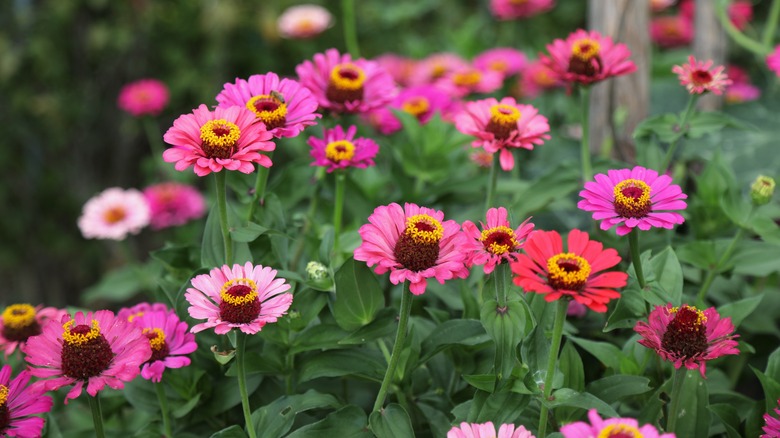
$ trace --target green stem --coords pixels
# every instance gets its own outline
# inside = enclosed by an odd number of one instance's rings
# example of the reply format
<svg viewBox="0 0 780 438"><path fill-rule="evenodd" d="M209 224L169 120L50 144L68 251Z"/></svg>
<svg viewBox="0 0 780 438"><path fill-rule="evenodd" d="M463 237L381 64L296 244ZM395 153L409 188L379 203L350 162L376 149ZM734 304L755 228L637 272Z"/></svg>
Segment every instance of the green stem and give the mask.
<svg viewBox="0 0 780 438"><path fill-rule="evenodd" d="M233 257L233 250L232 239L229 232L229 227L227 211L226 188L226 171L215 172L217 202L219 211L220 221L220 225L223 239L225 256L225 263L228 265L232 265Z"/></svg>
<svg viewBox="0 0 780 438"><path fill-rule="evenodd" d="M341 0L344 36L346 48L353 58L359 58L360 54L356 29L355 12L355 0Z"/></svg>
<svg viewBox="0 0 780 438"><path fill-rule="evenodd" d="M245 357L245 348L248 335L239 331L236 334L236 356L235 356L237 371L237 376L238 380L243 412L245 420L247 433L250 438L257 438L256 432L254 428L251 416L251 411L249 403L246 379L246 373L244 361Z"/></svg>
<svg viewBox="0 0 780 438"><path fill-rule="evenodd" d="M552 392L553 382L556 366L557 359L560 347L567 309L569 304L567 300L559 299L556 306L555 314L550 351L549 351L547 371L544 381L543 396L544 400L541 406L538 437L545 437L548 419L548 409L545 402L549 401Z"/></svg>
<svg viewBox="0 0 780 438"><path fill-rule="evenodd" d="M165 437L169 438L173 438L172 426L170 421L168 401L162 381L158 383L153 383L157 396L160 407L163 423L165 433Z"/></svg>
<svg viewBox="0 0 780 438"><path fill-rule="evenodd" d="M780 17L780 0L773 0L770 9L762 38L762 43L765 49L768 52L772 50L772 43Z"/></svg>
<svg viewBox="0 0 780 438"><path fill-rule="evenodd" d="M509 265L506 263L502 263L495 267L494 274L494 280L496 296L496 300L500 308L501 307L505 307L507 299L507 291L506 282L508 273L507 269Z"/></svg>
<svg viewBox="0 0 780 438"><path fill-rule="evenodd" d="M665 173L669 166L673 157L679 139L683 137L687 132L688 129L687 124L696 102L699 96L698 94L691 94L686 107L681 116L679 127L679 132L670 143L669 147L663 161L662 165L659 169L660 173Z"/></svg>
<svg viewBox="0 0 780 438"><path fill-rule="evenodd" d="M708 273L697 295L697 306L704 307L706 303L705 302L706 295L719 270L731 255L737 244L742 238L745 232L745 228L740 227L724 253L721 257Z"/></svg>
<svg viewBox="0 0 780 438"><path fill-rule="evenodd" d="M247 219L246 217L247 222L251 222L257 207L259 204L263 203L269 174L271 169L266 167L258 165L257 175L251 202L248 210ZM273 158L273 151L269 151L267 155L269 158Z"/></svg>
<svg viewBox="0 0 780 438"><path fill-rule="evenodd" d="M582 172L583 181L587 182L592 179L592 172L591 155L589 141L589 116L590 88L587 86L580 86L581 106L581 121L582 129L581 150Z"/></svg>
<svg viewBox="0 0 780 438"><path fill-rule="evenodd" d="M491 166L489 180L489 184L487 190L487 194L485 210L487 210L492 207L495 195L497 185L498 173L498 169L500 165L499 158L500 160L500 152L495 152L493 157L493 161Z"/></svg>
<svg viewBox="0 0 780 438"><path fill-rule="evenodd" d="M96 438L105 438L105 436L101 406L99 398L99 392L93 397L87 396L92 413L92 414Z"/></svg>
<svg viewBox="0 0 780 438"><path fill-rule="evenodd" d="M688 371L686 367L683 366L675 370L673 379L672 390L670 396L670 404L667 413L667 417L666 432L674 433L676 428L676 424L679 412L680 393Z"/></svg>
<svg viewBox="0 0 780 438"><path fill-rule="evenodd" d="M315 180L313 186L309 207L305 217L305 223L300 234L300 238L298 242L289 266L293 270L297 269L298 264L305 248L306 238L314 220L319 199L317 192L319 187L319 183L324 176L325 172L325 167L318 167L315 176Z"/></svg>
<svg viewBox="0 0 780 438"><path fill-rule="evenodd" d="M339 259L340 244L339 246L342 223L342 220L346 182L346 174L340 170L336 172L335 194L333 218L334 236L334 255Z"/></svg>
<svg viewBox="0 0 780 438"><path fill-rule="evenodd" d="M162 155L165 148L162 139L162 135L156 121L150 117L143 117L141 122L154 160L162 174L168 177L171 177L177 173L173 167L173 166L163 160Z"/></svg>
<svg viewBox="0 0 780 438"><path fill-rule="evenodd" d="M734 41L736 43L746 49L760 56L764 56L771 52L771 48L767 47L747 36L734 26L727 14L725 2L719 0L716 4L716 12L722 26L726 32Z"/></svg>
<svg viewBox="0 0 780 438"><path fill-rule="evenodd" d="M410 283L406 281L403 288L402 295L398 329L396 335L388 367L372 410L376 412L382 408L389 388L394 378L396 368L400 358L407 332L407 327L412 305L412 295L409 289Z"/></svg>
<svg viewBox="0 0 780 438"><path fill-rule="evenodd" d="M640 289L644 290L646 284L642 266L639 245L639 230L634 228L629 234L629 243L632 263L636 274Z"/></svg>

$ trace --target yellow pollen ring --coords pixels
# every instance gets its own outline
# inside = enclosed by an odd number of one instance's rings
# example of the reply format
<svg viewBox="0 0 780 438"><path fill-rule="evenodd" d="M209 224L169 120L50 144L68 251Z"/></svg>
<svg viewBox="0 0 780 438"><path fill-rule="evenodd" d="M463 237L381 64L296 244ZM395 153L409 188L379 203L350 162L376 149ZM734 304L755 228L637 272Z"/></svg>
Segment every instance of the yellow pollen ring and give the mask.
<svg viewBox="0 0 780 438"><path fill-rule="evenodd" d="M0 385L0 407L4 406L6 403L8 396L9 391L8 387L4 385Z"/></svg>
<svg viewBox="0 0 780 438"><path fill-rule="evenodd" d="M650 202L650 187L643 181L635 179L627 179L617 184L614 189L615 202L623 206L630 208L645 208ZM629 188L637 188L643 191L639 198L635 198L623 195L623 190Z"/></svg>
<svg viewBox="0 0 780 438"><path fill-rule="evenodd" d="M237 125L224 119L216 119L206 122L201 128L201 133L200 137L202 141L214 147L225 148L231 148L236 144L240 137L241 131Z"/></svg>
<svg viewBox="0 0 780 438"><path fill-rule="evenodd" d="M29 326L35 322L36 311L34 307L28 304L14 304L7 307L1 315L4 325L14 329L20 329Z"/></svg>
<svg viewBox="0 0 780 438"><path fill-rule="evenodd" d="M223 302L226 302L235 306L239 306L254 302L258 296L256 283L250 279L244 278L228 280L223 286L220 293L220 296ZM230 287L241 285L251 288L251 292L242 296L234 296L228 293Z"/></svg>
<svg viewBox="0 0 780 438"><path fill-rule="evenodd" d="M259 95L251 98L246 104L246 108L253 111L257 116L260 119L266 124L276 123L280 122L285 119L287 112L286 103L281 101L276 97L272 95ZM277 107L273 110L261 110L256 107L258 101L267 101L276 103Z"/></svg>
<svg viewBox="0 0 780 438"><path fill-rule="evenodd" d="M330 81L337 89L355 91L361 89L366 79L365 72L355 64L349 63L336 65L331 71L330 76ZM345 77L344 73L349 73L349 75Z"/></svg>
<svg viewBox="0 0 780 438"><path fill-rule="evenodd" d="M115 224L123 220L127 217L127 212L123 206L115 206L108 209L103 213L103 217L105 221L109 224Z"/></svg>
<svg viewBox="0 0 780 438"><path fill-rule="evenodd" d="M406 223L405 234L411 238L415 242L419 244L434 244L439 242L443 236L443 227L439 221L426 214L419 214L407 218Z"/></svg>
<svg viewBox="0 0 780 438"><path fill-rule="evenodd" d="M334 162L339 162L343 160L350 160L354 157L355 151L355 146L352 142L345 140L338 140L327 144L325 151L326 158Z"/></svg>
<svg viewBox="0 0 780 438"><path fill-rule="evenodd" d="M574 42L572 46L572 55L577 58L583 61L588 61L597 56L598 56L600 49L600 44L596 41L590 38L583 38Z"/></svg>
<svg viewBox="0 0 780 438"><path fill-rule="evenodd" d="M489 68L494 71L501 72L505 72L508 68L508 64L506 61L502 60L494 60L489 63Z"/></svg>
<svg viewBox="0 0 780 438"><path fill-rule="evenodd" d="M402 105L402 109L406 112L415 116L418 117L425 113L429 111L430 107L430 103L425 97L419 96L415 96L405 101Z"/></svg>
<svg viewBox="0 0 780 438"><path fill-rule="evenodd" d="M580 285L585 283L589 276L591 269L590 265L584 258L569 252L570 253L560 253L548 259L547 263L548 273L548 277L566 285ZM560 266L562 262L576 265L579 269L575 271L567 271Z"/></svg>
<svg viewBox="0 0 780 438"><path fill-rule="evenodd" d="M521 117L521 113L518 108L507 104L498 104L491 106L490 111L491 117L491 121L500 125L511 125L516 124Z"/></svg>
<svg viewBox="0 0 780 438"><path fill-rule="evenodd" d="M127 321L129 322L133 322L134 319L142 317L144 314L144 312L139 312L132 314L127 317Z"/></svg>
<svg viewBox="0 0 780 438"><path fill-rule="evenodd" d="M500 244L496 242L492 242L487 246L487 250L492 253L498 255L504 254L515 249L519 244L515 238L514 232L511 228L504 226L499 226L492 228L483 230L481 234L480 241L484 244L489 238L491 236L497 233L502 233L508 236L511 241L511 245L504 244Z"/></svg>
<svg viewBox="0 0 780 438"><path fill-rule="evenodd" d="M73 333L72 330L74 324L74 320L71 320L63 324L63 340L70 345L82 345L97 338L101 334L99 324L97 320L91 320L91 328L88 332L83 334L77 333Z"/></svg>
<svg viewBox="0 0 780 438"><path fill-rule="evenodd" d="M153 350L158 351L162 349L165 345L166 336L162 329L158 328L144 328L143 333L148 337L150 345ZM154 337L149 337L149 333L154 334Z"/></svg>
<svg viewBox="0 0 780 438"><path fill-rule="evenodd" d="M597 438L608 438L618 436L623 437L640 438L644 438L644 435L636 428L632 426L624 424L609 424L601 430Z"/></svg>
<svg viewBox="0 0 780 438"><path fill-rule="evenodd" d="M697 314L697 321L694 323L698 326L701 326L707 322L707 318L703 311L699 310L696 306L683 305L682 307L687 308ZM675 314L679 311L680 307L672 307L669 311L670 314Z"/></svg>
<svg viewBox="0 0 780 438"><path fill-rule="evenodd" d="M480 81L482 77L481 72L474 70L472 70L467 72L455 73L452 80L456 85L461 86L473 86L477 85Z"/></svg>

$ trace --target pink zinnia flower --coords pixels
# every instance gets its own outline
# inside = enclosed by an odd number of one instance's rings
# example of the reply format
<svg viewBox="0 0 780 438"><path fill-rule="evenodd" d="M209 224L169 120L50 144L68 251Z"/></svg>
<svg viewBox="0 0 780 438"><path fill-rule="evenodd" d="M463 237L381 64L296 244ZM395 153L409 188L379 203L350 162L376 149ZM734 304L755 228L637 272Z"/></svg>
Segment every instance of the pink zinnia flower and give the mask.
<svg viewBox="0 0 780 438"><path fill-rule="evenodd" d="M730 64L726 68L726 73L729 78L733 81L733 84L746 83L750 83L750 77L747 71L743 68L737 65Z"/></svg>
<svg viewBox="0 0 780 438"><path fill-rule="evenodd" d="M39 335L42 331L42 326L50 320L59 321L67 313L65 310L49 307L38 306L34 307L28 304L12 304L5 308L0 317L0 350L3 351L6 358L15 351L18 346L22 345L32 336Z"/></svg>
<svg viewBox="0 0 780 438"><path fill-rule="evenodd" d="M736 83L731 85L726 89L725 98L726 102L732 104L753 101L759 99L761 92L759 88L749 83Z"/></svg>
<svg viewBox="0 0 780 438"><path fill-rule="evenodd" d="M334 112L361 113L383 106L390 102L396 94L396 86L390 74L376 62L363 59L352 60L350 54L340 54L337 49L329 49L323 54L316 54L313 61L305 61L296 67L296 71L300 79L301 84L309 89L316 99L320 107L328 109Z"/></svg>
<svg viewBox="0 0 780 438"><path fill-rule="evenodd" d="M555 7L555 0L490 0L490 9L492 14L499 20L512 20L520 18L528 18L547 11Z"/></svg>
<svg viewBox="0 0 780 438"><path fill-rule="evenodd" d="M653 12L658 12L668 8L676 3L676 0L651 0L651 8Z"/></svg>
<svg viewBox="0 0 780 438"><path fill-rule="evenodd" d="M157 115L164 109L169 100L169 92L167 86L161 81L154 79L142 79L126 85L121 89L118 98L118 104L119 108L137 117L147 115Z"/></svg>
<svg viewBox="0 0 780 438"><path fill-rule="evenodd" d="M374 59L380 66L388 72L396 83L401 86L406 87L410 85L410 77L415 68L416 62L415 60L392 53L387 53L374 58Z"/></svg>
<svg viewBox="0 0 780 438"><path fill-rule="evenodd" d="M29 371L22 371L11 381L12 370L10 365L4 365L0 370L0 435L9 437L32 438L41 437L45 419L32 415L50 412L53 402L51 397L41 395L40 392L27 387L31 376Z"/></svg>
<svg viewBox="0 0 780 438"><path fill-rule="evenodd" d="M587 233L574 229L568 234L568 250L564 252L562 240L560 234L554 231L534 231L527 240L524 247L525 254L518 255L518 260L510 264L512 272L516 275L513 280L514 284L529 292L544 294L545 300L549 302L564 298L570 298L586 306L596 312L607 312L606 304L612 299L619 298L621 294L614 289L625 287L628 277L627 273L618 271L600 272L619 264L621 259L616 250L610 248L605 250L600 242L590 240Z"/></svg>
<svg viewBox="0 0 780 438"><path fill-rule="evenodd" d="M247 334L254 334L262 330L264 325L275 322L288 311L293 299L292 294L287 292L291 286L281 278L276 278L277 271L261 265L254 266L249 261L244 265L234 264L232 269L226 265L211 270L209 274L199 275L191 280L192 288L188 288L184 298L190 303L189 314L193 318L207 321L193 326L191 332L196 333L213 327L216 334L223 335L235 327Z"/></svg>
<svg viewBox="0 0 780 438"><path fill-rule="evenodd" d="M324 129L324 138L310 137L307 142L311 146L310 153L314 159L313 166L327 167L328 174L337 169L344 169L349 167L364 168L375 165L374 159L380 148L373 140L366 138L354 138L358 128L353 125L345 132L341 126L337 126L333 129Z"/></svg>
<svg viewBox="0 0 780 438"><path fill-rule="evenodd" d="M451 107L452 101L447 93L431 85L421 85L412 87L402 90L388 106L373 110L363 116L367 121L384 135L388 135L398 131L403 127L401 123L390 108L402 110L416 117L421 124L427 123L436 112L442 113Z"/></svg>
<svg viewBox="0 0 780 438"><path fill-rule="evenodd" d="M706 370L706 362L726 355L739 354L734 328L730 317L722 319L714 307L702 311L693 306L683 305L677 308L668 303L666 306L656 306L648 316L648 322L639 321L633 329L643 337L638 342L646 347L653 349L664 359L673 363L676 370L683 366L689 369L698 369L704 378Z"/></svg>
<svg viewBox="0 0 780 438"><path fill-rule="evenodd" d="M693 41L694 29L691 19L681 14L669 16L662 16L653 18L650 24L650 33L652 41L664 48L671 48L689 45Z"/></svg>
<svg viewBox="0 0 780 438"><path fill-rule="evenodd" d="M633 437L654 438L675 438L675 434L671 433L660 433L653 425L649 424L639 427L638 420L631 418L618 418L602 419L598 414L596 409L591 409L588 413L590 424L583 422L576 422L565 425L561 427L560 431L565 438L604 437Z"/></svg>
<svg viewBox="0 0 780 438"><path fill-rule="evenodd" d="M34 389L41 388L45 391L52 391L68 385L74 385L66 396L65 402L78 397L86 384L88 394L94 397L107 385L114 389L122 389L125 382L132 380L139 374L141 365L151 357L152 352L148 341L141 331L119 318L115 318L114 313L105 309L94 313L76 313L74 319L68 314L59 321L49 321L43 328L42 334L29 338L26 344L21 347L30 366L30 374L41 379L33 385Z"/></svg>
<svg viewBox="0 0 780 438"><path fill-rule="evenodd" d="M771 415L767 411L763 417L766 425L762 428L764 433L760 438L775 438L780 437L780 420L776 417ZM780 409L776 408L774 410L775 415L780 415ZM778 400L778 404L780 404L780 400Z"/></svg>
<svg viewBox="0 0 780 438"><path fill-rule="evenodd" d="M605 231L617 225L617 234L621 236L626 235L634 229L647 230L653 227L672 229L675 224L681 224L685 221L681 214L668 210L683 210L688 206L683 200L687 198L678 185L671 184L672 178L667 175L659 175L656 171L639 166L632 169L609 170L607 174L597 174L594 181L586 182L584 188L579 194L583 199L578 202L578 209L593 212L592 219L601 221L600 228Z"/></svg>
<svg viewBox="0 0 780 438"><path fill-rule="evenodd" d="M143 195L140 191L133 189L126 190L114 187L105 190L87 201L82 210L82 214L78 220L78 226L83 236L88 239L101 239L124 240L128 234L138 234L150 221L150 209Z"/></svg>
<svg viewBox="0 0 780 438"><path fill-rule="evenodd" d="M685 86L690 94L702 94L709 91L719 96L726 87L732 83L724 71L726 67L720 66L710 69L714 61L710 60L704 62L698 61L691 55L688 59L688 63L681 66L676 65L672 67L672 72L677 74L681 85Z"/></svg>
<svg viewBox="0 0 780 438"><path fill-rule="evenodd" d="M534 223L530 223L530 217L513 230L507 218L507 210L503 207L488 209L486 216L486 223L480 223L482 230L481 232L472 221L465 221L462 226L465 235L469 238L463 250L468 254L466 264L469 268L474 265L484 265L483 269L485 274L491 273L498 264L516 261L520 250L534 227Z"/></svg>
<svg viewBox="0 0 780 438"><path fill-rule="evenodd" d="M206 204L204 198L196 188L188 185L176 182L166 182L150 186L144 189L143 194L149 206L151 218L149 223L153 229L160 229L184 224L191 220L201 218L206 213Z"/></svg>
<svg viewBox="0 0 780 438"><path fill-rule="evenodd" d="M497 435L494 424L490 422L480 424L463 422L458 426L454 426L447 432L447 438L535 438L535 436L523 426L516 427L512 424L502 424L499 429Z"/></svg>
<svg viewBox="0 0 780 438"><path fill-rule="evenodd" d="M333 17L329 11L321 6L313 4L306 4L289 7L278 17L277 26L279 33L283 38L298 39L305 39L314 37L320 34L333 24Z"/></svg>
<svg viewBox="0 0 780 438"><path fill-rule="evenodd" d="M581 318L586 316L588 310L586 306L576 301L571 301L567 309L567 317Z"/></svg>
<svg viewBox="0 0 780 438"><path fill-rule="evenodd" d="M468 67L457 69L450 72L433 84L455 98L460 98L473 93L490 93L502 88L504 75L494 70L483 70L473 67Z"/></svg>
<svg viewBox="0 0 780 438"><path fill-rule="evenodd" d="M235 106L228 108L217 107L212 113L206 105L202 104L190 114L183 114L175 120L173 126L164 134L164 141L174 146L164 151L163 157L166 162L175 162L175 170L182 171L192 166L197 176L203 176L226 169L249 174L255 170L254 162L263 167L270 167L272 163L270 158L261 153L275 150L275 144L271 142L272 134L266 130L262 123L255 123L256 114L244 107Z"/></svg>
<svg viewBox="0 0 780 438"><path fill-rule="evenodd" d="M500 47L487 50L474 58L473 63L476 68L480 70L490 70L498 72L504 77L512 76L520 72L525 66L527 62L525 54L513 48Z"/></svg>
<svg viewBox="0 0 780 438"><path fill-rule="evenodd" d="M217 95L216 99L219 103L219 107L226 108L233 106L245 107L253 112L259 121L263 122L267 131L277 138L297 136L305 127L315 125L316 119L322 116L316 113L318 106L317 101L308 89L302 86L296 81L285 78L281 79L274 73L270 72L263 75L251 75L248 80L236 79L235 83L226 83L222 91Z"/></svg>
<svg viewBox="0 0 780 438"><path fill-rule="evenodd" d="M410 85L422 85L431 84L444 77L451 72L456 70L460 70L468 67L469 63L457 54L451 53L443 52L433 54L415 64L414 68L409 78Z"/></svg>
<svg viewBox="0 0 780 438"><path fill-rule="evenodd" d="M354 252L355 260L365 261L370 267L376 265L374 271L380 275L390 271L390 280L393 285L407 281L411 282L409 290L416 295L424 294L427 284L427 279L433 277L442 284L447 280L455 278L466 278L469 272L464 263L466 256L463 249L465 244L466 237L460 230L460 225L453 220L444 221L443 212L407 203L402 208L399 204L394 203L377 207L368 218L369 223L360 227L359 232L363 242Z"/></svg>
<svg viewBox="0 0 780 438"><path fill-rule="evenodd" d="M780 78L780 45L778 45L771 54L766 57L767 67L772 71Z"/></svg>
<svg viewBox="0 0 780 438"><path fill-rule="evenodd" d="M587 85L613 77L633 73L636 69L636 65L628 59L631 54L628 48L623 44L615 44L610 37L602 36L599 32L580 29L567 36L566 40L557 39L547 46L549 56L541 55L540 60L554 72L561 81L571 84Z"/></svg>
<svg viewBox="0 0 780 438"><path fill-rule="evenodd" d="M142 365L141 374L144 379L160 382L166 368L181 368L190 364L190 358L185 356L195 351L197 347L194 334L188 332L187 322L181 322L175 312L169 309L162 303L142 303L133 307L120 310L118 317L126 320L141 330L148 341L152 350L151 357Z"/></svg>
<svg viewBox="0 0 780 438"><path fill-rule="evenodd" d="M554 72L540 61L536 60L528 64L523 70L517 85L516 93L520 98L527 99L532 99L538 96L543 91L560 87L564 84L559 80Z"/></svg>
<svg viewBox="0 0 780 438"><path fill-rule="evenodd" d="M541 145L546 140L550 138L548 134L550 128L546 117L538 114L538 110L530 105L518 104L512 97L506 97L499 101L493 98L466 103L464 110L454 118L456 127L462 133L476 137L472 143L472 147L482 147L488 152L493 153L500 152L500 163L503 170L508 171L514 167L514 159L511 149L516 148L533 149L535 145Z"/></svg>
<svg viewBox="0 0 780 438"><path fill-rule="evenodd" d="M484 150L485 149L480 149L471 153L469 157L472 162L478 166L484 168L491 168L493 161L493 154Z"/></svg>
<svg viewBox="0 0 780 438"><path fill-rule="evenodd" d="M751 1L747 0L735 0L728 5L727 12L731 22L738 30L743 30L753 17L753 6Z"/></svg>

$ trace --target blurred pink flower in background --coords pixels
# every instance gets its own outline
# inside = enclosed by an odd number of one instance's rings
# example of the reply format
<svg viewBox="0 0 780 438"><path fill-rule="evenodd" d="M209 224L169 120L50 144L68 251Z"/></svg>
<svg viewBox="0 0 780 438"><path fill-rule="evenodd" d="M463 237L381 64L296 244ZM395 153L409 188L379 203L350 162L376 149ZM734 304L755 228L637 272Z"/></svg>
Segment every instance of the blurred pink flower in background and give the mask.
<svg viewBox="0 0 780 438"><path fill-rule="evenodd" d="M123 240L129 234L137 234L150 223L150 210L145 198L140 191L133 189L126 190L114 187L105 190L87 201L78 220L78 226L83 236L88 239L102 239Z"/></svg>
<svg viewBox="0 0 780 438"><path fill-rule="evenodd" d="M558 79L553 71L539 60L535 60L527 64L521 73L514 92L518 98L527 99L532 99L536 97L544 91L560 87L564 84Z"/></svg>
<svg viewBox="0 0 780 438"><path fill-rule="evenodd" d="M473 61L475 67L480 70L490 70L495 71L501 74L505 77L511 76L519 73L524 68L527 63L526 55L514 48L503 47L500 47L487 50L476 56Z"/></svg>
<svg viewBox="0 0 780 438"><path fill-rule="evenodd" d="M743 83L750 83L750 77L745 69L737 65L729 64L726 68L726 73L728 78L732 80L734 84Z"/></svg>
<svg viewBox="0 0 780 438"><path fill-rule="evenodd" d="M11 379L12 371L11 366L6 364L0 368L0 434L9 437L32 438L41 437L45 419L34 415L48 413L54 403L51 397L43 395L38 391L28 386L31 376L30 372L26 370L21 371L15 378Z"/></svg>
<svg viewBox="0 0 780 438"><path fill-rule="evenodd" d="M727 14L732 24L739 30L743 30L749 21L752 20L753 15L752 4L750 0L733 0L728 5ZM683 0L680 4L680 14L687 16L692 22L695 14L695 0Z"/></svg>
<svg viewBox="0 0 780 438"><path fill-rule="evenodd" d="M12 304L7 306L0 316L0 351L3 351L6 358L15 351L18 346L22 345L32 336L40 334L43 325L50 320L59 321L67 312L64 310L52 307L44 307L41 305L34 307L29 304Z"/></svg>
<svg viewBox="0 0 780 438"><path fill-rule="evenodd" d="M727 87L725 94L725 99L727 103L734 104L757 100L761 97L761 92L759 88L749 83L735 83Z"/></svg>
<svg viewBox="0 0 780 438"><path fill-rule="evenodd" d="M694 29L691 19L681 14L673 15L656 17L651 20L650 27L650 33L652 41L662 47L667 48L679 47L688 45L693 41Z"/></svg>
<svg viewBox="0 0 780 438"><path fill-rule="evenodd" d="M146 187L143 192L150 209L151 217L150 224L153 229L159 229L182 225L193 219L197 219L203 216L207 210L204 198L196 188L188 185L176 182L166 182Z"/></svg>
<svg viewBox="0 0 780 438"><path fill-rule="evenodd" d="M616 76L632 73L636 70L636 65L629 58L631 53L625 45L620 43L616 44L608 36L602 36L598 31L588 31L579 29L569 35L565 40L557 39L547 46L548 55L541 55L540 60L553 71L558 79L569 84L576 84L587 85Z"/></svg>
<svg viewBox="0 0 780 438"><path fill-rule="evenodd" d="M421 85L403 89L388 106L373 110L362 117L384 135L388 135L398 131L402 128L401 122L390 109L402 110L416 117L421 125L427 123L436 112L441 113L450 108L453 101L447 93L431 85Z"/></svg>
<svg viewBox="0 0 780 438"><path fill-rule="evenodd" d="M692 54L688 59L688 63L681 65L676 65L672 68L672 72L678 75L681 84L688 90L690 94L702 94L707 92L711 92L717 95L722 94L725 88L732 83L725 72L725 66L718 66L712 68L713 60L703 61L697 61Z"/></svg>
<svg viewBox="0 0 780 438"><path fill-rule="evenodd" d="M415 64L409 78L409 85L417 85L432 84L453 71L469 67L469 63L457 54L445 52L432 54Z"/></svg>
<svg viewBox="0 0 780 438"><path fill-rule="evenodd" d="M142 79L126 85L121 89L118 98L118 107L136 117L147 115L158 115L165 107L169 101L169 92L167 86L161 81L154 79Z"/></svg>
<svg viewBox="0 0 780 438"><path fill-rule="evenodd" d="M651 7L652 11L657 12L661 11L668 8L676 3L676 0L651 0Z"/></svg>
<svg viewBox="0 0 780 438"><path fill-rule="evenodd" d="M387 53L374 58L374 61L387 71L398 85L405 87L410 85L410 79L417 62L413 59L405 57L392 53Z"/></svg>
<svg viewBox="0 0 780 438"><path fill-rule="evenodd" d="M473 93L490 93L502 88L504 75L494 70L483 70L473 67L466 67L451 71L442 78L436 81L434 85L446 92L453 98L461 98Z"/></svg>
<svg viewBox="0 0 780 438"><path fill-rule="evenodd" d="M373 140L366 138L354 138L358 128L353 125L348 128L346 132L341 126L337 126L333 129L324 129L324 138L310 137L307 142L311 146L310 153L314 159L313 166L327 167L329 173L337 169L344 169L349 167L364 168L375 165L374 159L380 148Z"/></svg>
<svg viewBox="0 0 780 438"><path fill-rule="evenodd" d="M490 0L490 7L491 12L498 20L512 20L520 18L528 18L547 11L555 7L555 0Z"/></svg>
<svg viewBox="0 0 780 438"><path fill-rule="evenodd" d="M329 11L321 6L313 4L306 4L289 7L278 17L277 26L280 35L285 38L294 39L303 39L315 37L331 26L333 23L333 17Z"/></svg>
<svg viewBox="0 0 780 438"><path fill-rule="evenodd" d="M772 71L780 78L780 45L778 45L771 54L766 57L767 67Z"/></svg>

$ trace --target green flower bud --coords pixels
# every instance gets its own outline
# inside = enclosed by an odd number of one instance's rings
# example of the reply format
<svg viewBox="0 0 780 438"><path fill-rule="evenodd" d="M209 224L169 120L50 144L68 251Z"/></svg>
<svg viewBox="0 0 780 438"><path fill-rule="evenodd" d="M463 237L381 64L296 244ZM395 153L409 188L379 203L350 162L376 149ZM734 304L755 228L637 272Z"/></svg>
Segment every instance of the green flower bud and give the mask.
<svg viewBox="0 0 780 438"><path fill-rule="evenodd" d="M306 267L306 272L309 279L316 281L322 280L328 277L328 270L326 266L321 263L314 261L309 261Z"/></svg>
<svg viewBox="0 0 780 438"><path fill-rule="evenodd" d="M776 184L774 179L766 176L759 175L751 187L751 197L753 202L757 207L768 203L772 198Z"/></svg>

